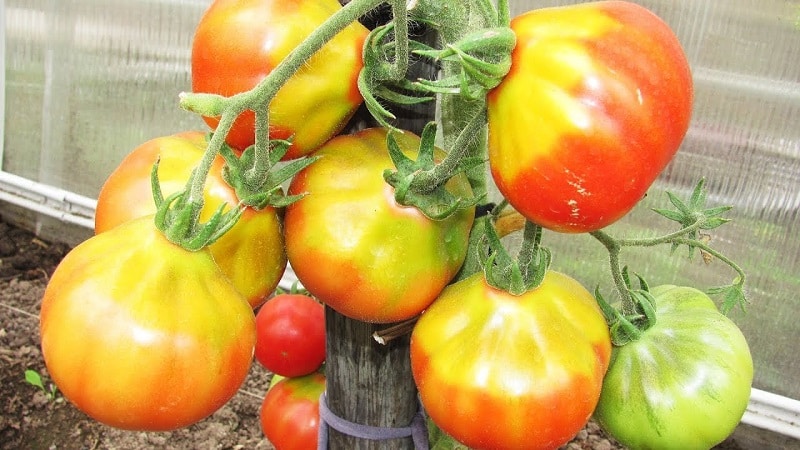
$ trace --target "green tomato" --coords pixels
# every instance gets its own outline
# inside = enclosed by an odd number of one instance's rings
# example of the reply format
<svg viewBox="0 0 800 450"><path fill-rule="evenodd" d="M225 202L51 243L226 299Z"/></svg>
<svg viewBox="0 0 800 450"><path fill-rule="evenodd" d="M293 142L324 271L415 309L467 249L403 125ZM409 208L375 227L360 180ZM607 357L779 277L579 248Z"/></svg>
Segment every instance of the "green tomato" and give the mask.
<svg viewBox="0 0 800 450"><path fill-rule="evenodd" d="M748 345L739 328L729 319L719 312L711 299L701 291L688 287L666 285L652 288L651 293L655 299L657 321L636 340L613 350L611 362L594 416L604 429L630 449L709 449L731 434L739 422L748 404L753 376L753 365Z"/></svg>

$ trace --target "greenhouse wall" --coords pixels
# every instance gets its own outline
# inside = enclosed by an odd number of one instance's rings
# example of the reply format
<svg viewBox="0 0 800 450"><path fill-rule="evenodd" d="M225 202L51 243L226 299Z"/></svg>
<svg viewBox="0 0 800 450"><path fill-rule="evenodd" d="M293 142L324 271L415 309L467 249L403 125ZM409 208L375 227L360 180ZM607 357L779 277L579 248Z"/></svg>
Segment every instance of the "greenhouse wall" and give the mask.
<svg viewBox="0 0 800 450"><path fill-rule="evenodd" d="M800 339L800 224L800 2L780 0L640 0L675 29L691 61L696 90L693 120L682 148L641 203L631 214L610 228L611 233L633 237L673 231L670 225L649 209L668 205L665 189L684 196L704 176L712 205L733 204L730 223L708 234L713 246L740 263L748 274L746 287L750 302L746 312L734 311L731 316L741 327L750 343L756 368L754 387L794 409L800 396L800 359L795 352ZM194 28L209 0L10 0L0 3L5 24L3 55L5 81L0 182L0 211L46 238L78 242L91 234L93 202L106 176L131 149L150 138L205 126L196 116L178 108L178 93L190 89L189 61ZM687 284L703 288L730 283L734 274L722 263L666 248L657 256L624 252L625 263L655 284ZM604 249L593 239L545 233L545 244L553 250L555 267L568 272L588 285L609 288ZM578 1L510 1L514 14L533 8L573 3Z"/></svg>

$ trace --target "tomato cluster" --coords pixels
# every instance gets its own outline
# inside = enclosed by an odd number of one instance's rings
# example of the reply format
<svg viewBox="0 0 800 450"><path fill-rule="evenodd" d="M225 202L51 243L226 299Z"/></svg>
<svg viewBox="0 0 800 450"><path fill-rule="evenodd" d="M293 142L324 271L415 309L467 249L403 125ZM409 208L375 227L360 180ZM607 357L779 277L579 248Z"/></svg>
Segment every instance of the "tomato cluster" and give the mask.
<svg viewBox="0 0 800 450"><path fill-rule="evenodd" d="M516 265L505 265L489 232L498 213L477 220L475 202L482 201L473 168L486 169L505 200L521 214L537 250L542 228L568 233L594 232L617 221L635 206L678 149L689 124L693 98L690 66L675 35L656 15L630 2L608 1L530 11L509 22L516 40L507 74L485 90L486 154L426 187L412 179L459 152L434 146L426 136L380 126L339 134L366 96L359 81L369 49L388 49L368 40L368 29L352 21L312 55L271 97L244 104L320 25L343 8L334 0L215 0L199 22L192 47L192 87L210 129L157 137L135 148L108 177L98 196L94 236L74 249L57 268L45 292L41 312L42 351L50 374L67 399L99 422L126 429L165 430L186 426L210 415L236 392L255 359L275 377L261 408L262 431L278 449L316 449L320 397L325 389L326 332L324 308L368 324L416 320L410 339L410 365L426 415L447 435L475 449L555 449L572 439L593 415L609 432L631 448L706 448L727 437L742 416L752 380L752 362L744 337L704 294L688 288L660 287L651 290L657 320L628 344L613 346L608 313L576 279L548 268L549 253L521 253ZM439 218L404 200L406 190L458 205ZM272 163L263 180L286 167L297 169L268 188L236 177L257 173L266 158ZM272 295L289 264L308 293ZM478 67L467 46L451 53ZM288 146L288 151L273 160L259 152ZM432 83L439 95L453 93Z"/></svg>

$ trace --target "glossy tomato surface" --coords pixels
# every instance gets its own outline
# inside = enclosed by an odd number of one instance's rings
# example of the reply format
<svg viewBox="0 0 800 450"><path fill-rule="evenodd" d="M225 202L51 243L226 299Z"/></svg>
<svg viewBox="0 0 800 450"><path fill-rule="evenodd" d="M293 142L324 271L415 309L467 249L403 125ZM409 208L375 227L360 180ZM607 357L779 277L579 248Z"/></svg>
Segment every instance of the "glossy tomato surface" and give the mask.
<svg viewBox="0 0 800 450"><path fill-rule="evenodd" d="M708 296L694 288L665 285L652 288L656 309L656 321L639 339L614 349L610 366L595 415L601 426L623 444L632 449L710 449L731 434L740 421L748 404L753 376L753 364L747 341L737 326L717 310L716 306Z"/></svg>
<svg viewBox="0 0 800 450"><path fill-rule="evenodd" d="M107 178L98 196L95 218L95 233L101 233L137 217L154 214L156 210L151 190L150 175L154 162L159 161L158 177L165 197L184 189L193 168L198 165L206 148L206 134L198 131L190 131L168 136L163 136L147 141L130 152ZM254 308L262 303L275 288L283 275L287 262L283 246L284 242L278 213L275 209L268 207L257 211L248 207L235 226L208 248L224 272ZM208 175L204 192L204 205L200 217L200 221L207 221L218 207L224 204L229 208L239 202L235 192L222 178L223 159L219 156L214 162Z"/></svg>
<svg viewBox="0 0 800 450"><path fill-rule="evenodd" d="M575 5L534 10L514 18L511 25L517 37L510 73L488 96L489 140L489 160L493 177L500 191L517 210L530 220L544 227L563 232L591 232L615 222L636 205L679 148L688 127L692 110L693 88L689 64L678 39L666 23L642 6L622 1L602 1Z"/></svg>
<svg viewBox="0 0 800 450"><path fill-rule="evenodd" d="M337 0L215 0L198 23L193 42L191 64L193 92L219 94L227 96L250 90L272 71L286 56L321 24L342 7ZM284 158L289 159L309 153L339 132L363 100L357 87L357 79L362 65L362 46L369 31L356 21L338 34L305 64L279 91L269 106L270 137L274 139L293 138L293 145ZM242 150L254 143L255 117L251 110L238 117L226 139L232 147ZM215 128L219 120L214 117L205 117L206 123Z"/></svg>
<svg viewBox="0 0 800 450"><path fill-rule="evenodd" d="M325 359L326 351L325 316L323 305L313 298L303 294L279 294L267 301L258 311L256 316L257 338L255 357L269 372L286 377L296 377L310 374L320 368Z"/></svg>
<svg viewBox="0 0 800 450"><path fill-rule="evenodd" d="M270 388L262 404L260 411L260 421L262 430L269 441L275 446L276 450L316 450L319 430L319 399L325 389L325 376L319 373L314 373L303 377L287 378L281 379Z"/></svg>
<svg viewBox="0 0 800 450"><path fill-rule="evenodd" d="M395 202L393 188L383 180L383 171L394 167L387 150L387 130L380 128L372 128L350 135L336 137L315 153L320 159L299 173L290 184L289 194L308 193L305 197L286 208L285 219L286 250L291 265L304 287L319 300L344 315L362 321L382 323L404 320L418 314L433 301L442 289L457 273L466 255L469 232L474 218L474 208L465 209L444 220L432 221L414 207L401 206ZM420 143L419 137L409 132L395 135L402 150L413 157ZM466 177L459 175L448 182L448 189L458 197L471 198L471 191Z"/></svg>
<svg viewBox="0 0 800 450"><path fill-rule="evenodd" d="M596 405L611 353L611 345L608 327L592 295L575 280L559 272L549 271L540 286L518 297L489 286L481 272L447 287L436 301L424 312L414 328L411 339L411 359L412 371L425 412L446 433L473 449L555 449L572 439L588 421Z"/></svg>
<svg viewBox="0 0 800 450"><path fill-rule="evenodd" d="M79 409L100 422L118 428L134 430L171 430L190 425L208 416L225 404L238 390L250 368L256 337L253 311L243 297L235 290L207 251L190 252L167 241L153 224L153 217L140 218L90 238L70 251L58 266L48 284L42 300L40 322L42 352L49 374L62 394Z"/></svg>

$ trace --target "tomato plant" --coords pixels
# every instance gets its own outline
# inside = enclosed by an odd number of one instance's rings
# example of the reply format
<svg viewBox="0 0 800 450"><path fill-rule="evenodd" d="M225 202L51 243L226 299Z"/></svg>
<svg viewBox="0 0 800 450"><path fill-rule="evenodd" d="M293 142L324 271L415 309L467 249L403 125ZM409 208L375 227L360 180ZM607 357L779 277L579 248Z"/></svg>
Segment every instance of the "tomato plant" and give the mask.
<svg viewBox="0 0 800 450"><path fill-rule="evenodd" d="M108 177L98 195L95 218L95 233L101 233L137 217L154 214L156 210L151 187L150 175L154 163L159 162L158 175L163 193L167 196L183 189L193 169L202 157L207 145L205 134L196 130L156 138L143 143L128 154ZM277 285L285 269L287 261L283 247L283 236L277 210L270 206L259 210L248 207L234 227L208 248L224 272L253 307L260 305ZM224 160L219 155L211 167L204 190L204 205L199 219L206 220L223 204L228 204L227 209L240 203L236 193L224 180L222 174Z"/></svg>
<svg viewBox="0 0 800 450"><path fill-rule="evenodd" d="M190 252L168 241L154 225L152 216L145 216L90 238L70 251L58 266L47 285L41 305L40 326L42 351L49 374L65 397L79 409L100 422L119 428L135 430L169 430L190 425L212 414L235 394L249 371L256 339L254 314L245 299L235 290L207 251Z"/></svg>
<svg viewBox="0 0 800 450"><path fill-rule="evenodd" d="M305 197L285 209L285 230L286 250L291 266L306 289L324 303L345 316L368 322L393 322L413 317L430 304L459 269L466 255L468 238L474 215L474 208L465 208L444 220L431 220L415 208L397 205L392 188L384 182L383 171L393 167L387 148L387 129L373 128L350 135L337 136L314 153L321 158L297 175L289 185L288 194L309 193ZM419 137L409 132L394 135L400 148L410 156L419 147ZM450 191L469 197L470 186L463 174L450 180L447 186Z"/></svg>
<svg viewBox="0 0 800 450"><path fill-rule="evenodd" d="M342 7L336 0L215 0L200 20L194 36L191 61L192 90L199 93L211 93L229 96L252 89L268 74L302 41L326 19ZM362 47L368 31L355 21L326 44L283 86L269 105L270 137L274 139L292 139L293 143L285 159L295 158L310 152L338 133L363 100L357 88L356 82L362 63ZM237 120L225 139L232 147L243 150L255 142L255 114L246 110ZM206 122L214 128L219 122L219 117L205 117Z"/></svg>
<svg viewBox="0 0 800 450"><path fill-rule="evenodd" d="M275 446L276 450L316 450L319 428L319 399L325 389L325 376L319 373L313 373L305 376L292 378L284 378L273 385L267 393L260 410L260 421L263 432L269 441Z"/></svg>
<svg viewBox="0 0 800 450"><path fill-rule="evenodd" d="M611 344L607 325L592 295L573 279L559 272L548 271L539 286L517 297L487 284L482 272L447 287L436 301L424 312L414 328L411 338L411 367L421 400L429 417L448 434L469 447L485 449L554 449L567 442L585 425L596 405L611 353Z"/></svg>
<svg viewBox="0 0 800 450"><path fill-rule="evenodd" d="M678 149L688 128L692 108L693 90L689 64L677 38L664 22L647 9L633 3L618 1L606 1L529 11L513 19L510 25L517 37L510 73L488 94L489 161L492 175L501 193L524 216L541 226L564 232L593 231L611 224L627 213L641 198Z"/></svg>
<svg viewBox="0 0 800 450"><path fill-rule="evenodd" d="M716 306L708 296L694 288L665 285L652 288L656 317L655 322L636 339L613 349L611 362L594 416L604 429L629 448L690 449L708 449L723 441L737 426L748 404L753 373L753 363L746 340L734 323L718 311Z"/></svg>
<svg viewBox="0 0 800 450"><path fill-rule="evenodd" d="M325 360L326 342L324 307L312 297L300 294L279 294L267 301L256 313L257 341L254 356L264 367L273 373L286 377L296 377L306 375L318 369Z"/></svg>

